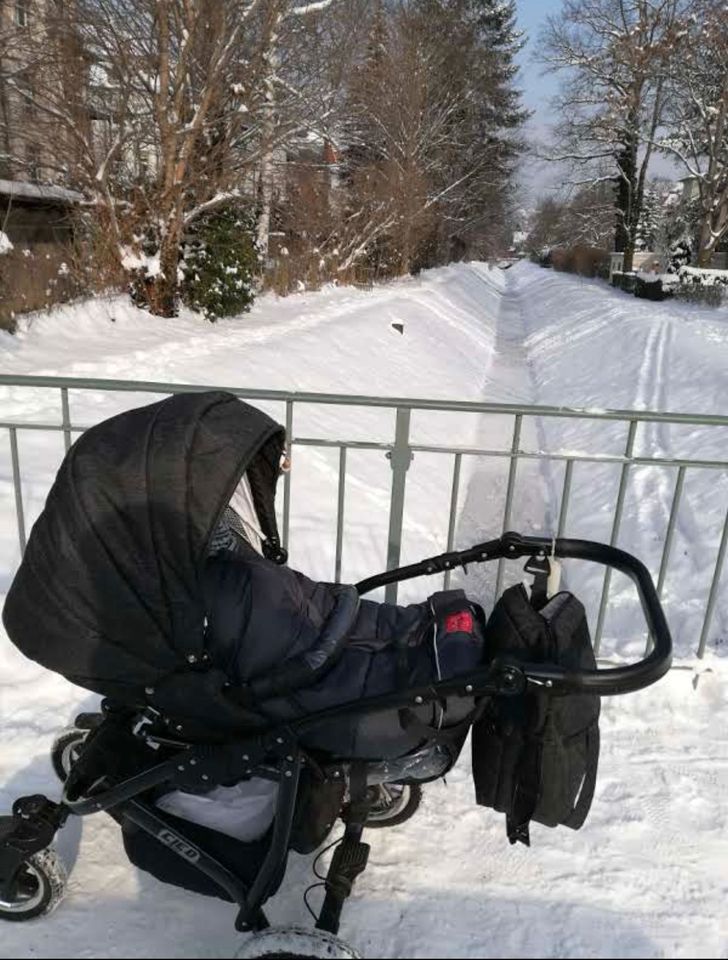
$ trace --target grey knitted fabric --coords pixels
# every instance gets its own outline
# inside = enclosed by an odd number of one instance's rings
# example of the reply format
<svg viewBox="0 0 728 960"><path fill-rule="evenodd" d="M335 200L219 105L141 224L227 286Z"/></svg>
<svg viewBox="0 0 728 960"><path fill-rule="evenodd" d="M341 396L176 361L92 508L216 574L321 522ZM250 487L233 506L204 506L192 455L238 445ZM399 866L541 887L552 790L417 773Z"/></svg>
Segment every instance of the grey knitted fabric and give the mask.
<svg viewBox="0 0 728 960"><path fill-rule="evenodd" d="M248 544L244 526L237 514L232 508L226 507L220 520L211 538L209 553L210 556L223 552L236 552L242 542Z"/></svg>

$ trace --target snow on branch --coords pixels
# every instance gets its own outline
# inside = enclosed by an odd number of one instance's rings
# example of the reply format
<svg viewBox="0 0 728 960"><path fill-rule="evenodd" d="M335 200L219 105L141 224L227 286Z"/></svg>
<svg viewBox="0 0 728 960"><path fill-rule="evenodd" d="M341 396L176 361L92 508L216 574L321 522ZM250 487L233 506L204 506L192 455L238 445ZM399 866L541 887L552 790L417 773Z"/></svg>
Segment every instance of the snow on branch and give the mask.
<svg viewBox="0 0 728 960"><path fill-rule="evenodd" d="M302 6L294 7L290 10L290 16L304 16L313 13L322 11L331 6L334 0L319 0L316 2L308 3Z"/></svg>
<svg viewBox="0 0 728 960"><path fill-rule="evenodd" d="M185 216L184 220L185 226L187 226L204 214L229 202L235 200L240 199L242 195L238 189L220 193L189 211Z"/></svg>

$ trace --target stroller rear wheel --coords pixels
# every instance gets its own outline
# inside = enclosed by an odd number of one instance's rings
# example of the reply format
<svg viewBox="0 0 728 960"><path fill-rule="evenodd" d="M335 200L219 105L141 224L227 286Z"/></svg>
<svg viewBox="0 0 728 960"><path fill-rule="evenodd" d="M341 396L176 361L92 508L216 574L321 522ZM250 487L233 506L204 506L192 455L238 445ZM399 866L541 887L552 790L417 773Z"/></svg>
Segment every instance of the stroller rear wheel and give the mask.
<svg viewBox="0 0 728 960"><path fill-rule="evenodd" d="M90 730L72 727L62 732L55 740L51 748L51 760L54 771L61 782L65 782L83 744Z"/></svg>
<svg viewBox="0 0 728 960"><path fill-rule="evenodd" d="M419 808L422 798L422 787L418 784L381 784L370 787L370 799L372 803L366 823L367 828L383 828L396 826L402 824L411 818Z"/></svg>
<svg viewBox="0 0 728 960"><path fill-rule="evenodd" d="M235 955L238 960L291 960L359 960L359 955L354 949L334 935L320 930L307 930L296 928L273 928L254 935Z"/></svg>
<svg viewBox="0 0 728 960"><path fill-rule="evenodd" d="M0 899L0 919L15 922L27 921L49 914L60 902L64 894L67 881L66 871L54 850L49 847L31 856L23 862L13 880L10 895L5 894L6 899Z"/></svg>

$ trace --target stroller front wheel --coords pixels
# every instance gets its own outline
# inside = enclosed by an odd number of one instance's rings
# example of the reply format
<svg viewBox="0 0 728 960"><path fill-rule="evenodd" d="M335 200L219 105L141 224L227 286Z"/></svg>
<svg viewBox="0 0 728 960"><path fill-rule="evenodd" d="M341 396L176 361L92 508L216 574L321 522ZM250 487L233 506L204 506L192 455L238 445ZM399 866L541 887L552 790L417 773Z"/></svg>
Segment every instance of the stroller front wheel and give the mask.
<svg viewBox="0 0 728 960"><path fill-rule="evenodd" d="M370 788L371 792L370 797L372 803L366 823L366 828L385 828L399 825L409 820L418 810L422 800L422 787L418 784L381 784Z"/></svg>
<svg viewBox="0 0 728 960"><path fill-rule="evenodd" d="M81 747L90 731L73 727L63 731L55 740L51 748L51 761L57 777L63 784L67 779L71 768L77 757Z"/></svg>
<svg viewBox="0 0 728 960"><path fill-rule="evenodd" d="M29 857L22 863L11 884L11 894L5 894L6 899L0 899L0 919L15 922L23 922L49 914L60 902L65 892L67 881L66 871L53 848L47 848Z"/></svg>

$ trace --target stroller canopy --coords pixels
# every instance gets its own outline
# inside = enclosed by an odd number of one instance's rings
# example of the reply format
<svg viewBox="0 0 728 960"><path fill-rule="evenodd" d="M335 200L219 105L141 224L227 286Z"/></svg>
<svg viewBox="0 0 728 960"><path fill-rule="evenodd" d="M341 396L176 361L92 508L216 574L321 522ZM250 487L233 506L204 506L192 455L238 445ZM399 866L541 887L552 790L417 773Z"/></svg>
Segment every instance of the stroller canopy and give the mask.
<svg viewBox="0 0 728 960"><path fill-rule="evenodd" d="M9 636L24 654L82 686L112 696L151 684L203 653L205 613L202 595L202 574L212 532L243 475L247 475L269 558L282 560L274 510L275 492L285 435L283 428L262 412L223 392L175 395L165 401L121 414L85 432L67 454L29 541L24 558L8 595L2 618Z"/></svg>

